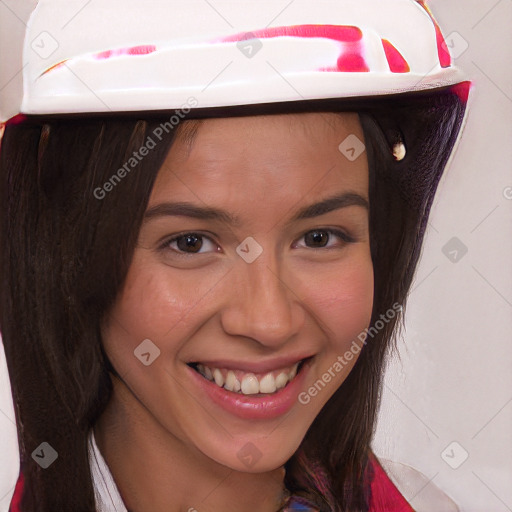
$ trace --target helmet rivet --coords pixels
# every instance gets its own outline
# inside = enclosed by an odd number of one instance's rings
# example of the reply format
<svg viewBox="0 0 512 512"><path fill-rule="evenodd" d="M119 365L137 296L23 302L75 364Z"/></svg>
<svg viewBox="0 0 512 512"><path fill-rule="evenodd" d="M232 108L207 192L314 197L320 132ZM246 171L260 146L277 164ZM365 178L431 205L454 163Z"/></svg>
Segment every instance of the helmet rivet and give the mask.
<svg viewBox="0 0 512 512"><path fill-rule="evenodd" d="M402 161L406 154L406 149L404 144L401 140L393 145L393 155L396 161Z"/></svg>

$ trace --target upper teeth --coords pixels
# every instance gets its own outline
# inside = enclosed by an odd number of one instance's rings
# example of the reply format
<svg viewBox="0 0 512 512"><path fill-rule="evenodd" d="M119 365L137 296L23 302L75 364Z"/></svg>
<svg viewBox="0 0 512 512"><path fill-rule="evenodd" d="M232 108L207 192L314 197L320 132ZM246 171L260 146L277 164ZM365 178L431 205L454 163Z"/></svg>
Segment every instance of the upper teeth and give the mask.
<svg viewBox="0 0 512 512"><path fill-rule="evenodd" d="M257 376L253 373L246 373L239 370L232 370L212 368L202 364L197 365L198 371L207 379L214 382L217 386L222 387L229 391L241 393L247 395L262 393L273 393L282 388L295 377L300 362L296 362L292 367L263 374Z"/></svg>

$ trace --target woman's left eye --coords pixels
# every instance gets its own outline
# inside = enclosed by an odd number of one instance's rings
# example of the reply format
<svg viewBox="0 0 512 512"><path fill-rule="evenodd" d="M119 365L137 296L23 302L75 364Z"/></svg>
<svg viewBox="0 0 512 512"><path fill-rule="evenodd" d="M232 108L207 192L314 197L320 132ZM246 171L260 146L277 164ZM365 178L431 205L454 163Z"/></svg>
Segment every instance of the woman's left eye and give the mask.
<svg viewBox="0 0 512 512"><path fill-rule="evenodd" d="M333 239L341 239L341 246L356 241L350 236L341 230L329 229L316 229L308 232L300 238L305 241L307 247L314 248L328 248L335 247L336 244L329 245L329 242Z"/></svg>

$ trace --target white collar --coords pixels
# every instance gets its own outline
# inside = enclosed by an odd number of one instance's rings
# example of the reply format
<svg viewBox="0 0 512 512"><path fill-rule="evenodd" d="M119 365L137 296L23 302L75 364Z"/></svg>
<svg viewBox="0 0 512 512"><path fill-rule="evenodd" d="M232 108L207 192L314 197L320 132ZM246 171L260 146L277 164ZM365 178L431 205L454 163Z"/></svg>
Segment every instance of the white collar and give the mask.
<svg viewBox="0 0 512 512"><path fill-rule="evenodd" d="M109 469L96 443L93 430L91 428L88 438L88 445L89 461L95 495L96 507L97 512L128 512L119 493L117 486Z"/></svg>

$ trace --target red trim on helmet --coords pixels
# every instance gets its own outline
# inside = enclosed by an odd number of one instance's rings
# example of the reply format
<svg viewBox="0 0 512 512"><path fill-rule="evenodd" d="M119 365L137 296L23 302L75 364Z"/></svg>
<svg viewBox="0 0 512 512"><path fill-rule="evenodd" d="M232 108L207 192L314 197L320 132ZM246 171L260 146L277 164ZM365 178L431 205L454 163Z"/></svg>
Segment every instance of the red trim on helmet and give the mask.
<svg viewBox="0 0 512 512"><path fill-rule="evenodd" d="M417 0L418 4L426 11L433 23L435 28L438 53L440 63L441 67L446 68L451 66L452 62L451 56L445 42L444 37L439 26L432 13L426 4L424 0Z"/></svg>
<svg viewBox="0 0 512 512"><path fill-rule="evenodd" d="M27 116L23 114L17 114L9 119L4 123L6 126L9 125L17 125L23 123L27 118Z"/></svg>
<svg viewBox="0 0 512 512"><path fill-rule="evenodd" d="M381 39L382 43L389 66L391 72L396 73L406 73L410 71L410 67L405 59L392 43L385 39Z"/></svg>
<svg viewBox="0 0 512 512"><path fill-rule="evenodd" d="M94 54L93 57L100 60L123 55L146 55L152 53L156 51L156 45L140 45L138 46L104 51Z"/></svg>
<svg viewBox="0 0 512 512"><path fill-rule="evenodd" d="M354 51L355 52L350 52L344 53L338 58L337 63L337 72L369 72L369 68L363 56L359 53Z"/></svg>
<svg viewBox="0 0 512 512"><path fill-rule="evenodd" d="M219 40L222 42L234 42L256 38L270 38L288 36L292 37L313 38L325 38L341 42L348 43L359 42L362 38L362 32L358 27L352 26L324 25L297 25L295 26L287 26L273 27L247 32L240 33L224 37Z"/></svg>
<svg viewBox="0 0 512 512"><path fill-rule="evenodd" d="M456 84L451 87L451 91L458 96L460 100L464 103L467 103L470 91L473 84L469 81L465 81L458 84Z"/></svg>
<svg viewBox="0 0 512 512"><path fill-rule="evenodd" d="M324 25L298 25L294 26L284 26L261 29L250 32L239 33L221 38L219 42L235 42L258 38L290 37L309 38L323 38L328 39L342 43L342 50L337 60L336 65L328 67L320 68L319 71L338 72L369 72L370 70L361 51L362 32L358 27L352 26Z"/></svg>

